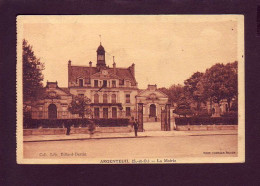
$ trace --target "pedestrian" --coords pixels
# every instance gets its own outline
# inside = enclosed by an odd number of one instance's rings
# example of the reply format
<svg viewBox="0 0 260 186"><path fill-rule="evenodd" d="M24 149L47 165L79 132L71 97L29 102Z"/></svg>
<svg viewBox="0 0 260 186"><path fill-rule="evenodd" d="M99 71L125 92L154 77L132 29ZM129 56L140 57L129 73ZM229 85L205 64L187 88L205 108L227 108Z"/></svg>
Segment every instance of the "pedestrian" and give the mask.
<svg viewBox="0 0 260 186"><path fill-rule="evenodd" d="M131 117L130 124L131 128L133 128L133 123L135 122L134 117Z"/></svg>
<svg viewBox="0 0 260 186"><path fill-rule="evenodd" d="M71 126L70 123L66 123L66 126L67 130L66 135L70 135Z"/></svg>
<svg viewBox="0 0 260 186"><path fill-rule="evenodd" d="M137 121L136 119L133 123L135 133L135 137L137 137L138 126L139 126Z"/></svg>
<svg viewBox="0 0 260 186"><path fill-rule="evenodd" d="M91 119L88 121L90 122L89 127L88 129L90 134L90 139L94 133L96 126L95 127L95 122Z"/></svg>

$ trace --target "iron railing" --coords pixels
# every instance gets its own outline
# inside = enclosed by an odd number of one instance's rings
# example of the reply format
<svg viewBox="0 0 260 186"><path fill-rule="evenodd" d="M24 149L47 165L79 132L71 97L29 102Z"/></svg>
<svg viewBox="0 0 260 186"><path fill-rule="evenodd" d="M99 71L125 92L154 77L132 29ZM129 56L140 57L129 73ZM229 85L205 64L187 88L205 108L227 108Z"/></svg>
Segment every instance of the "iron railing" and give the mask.
<svg viewBox="0 0 260 186"><path fill-rule="evenodd" d="M48 111L32 111L31 114L32 119L73 119L82 118L79 114L72 114L68 111L57 111L57 115L57 117L54 116L56 115L56 114L50 114L55 117L50 118L49 118L49 114ZM105 116L107 112L107 116L108 117L104 116L104 112L103 109L99 109L99 116L98 118L130 118L134 116L135 116L135 111L130 111L130 113L125 111L120 111L122 110L117 109L116 117L112 117L114 116L113 111L109 110L106 112L105 110ZM93 110L92 115L96 119L95 114ZM86 114L84 117L88 117Z"/></svg>

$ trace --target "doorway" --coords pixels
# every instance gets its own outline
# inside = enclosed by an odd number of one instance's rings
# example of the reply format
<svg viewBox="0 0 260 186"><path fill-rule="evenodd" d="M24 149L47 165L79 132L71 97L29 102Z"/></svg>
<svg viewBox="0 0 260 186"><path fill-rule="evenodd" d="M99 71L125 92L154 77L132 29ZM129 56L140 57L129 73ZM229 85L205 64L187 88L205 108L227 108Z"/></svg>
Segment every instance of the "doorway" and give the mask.
<svg viewBox="0 0 260 186"><path fill-rule="evenodd" d="M149 116L152 117L156 117L156 108L155 104L151 104L150 107L150 112Z"/></svg>
<svg viewBox="0 0 260 186"><path fill-rule="evenodd" d="M48 108L48 118L51 119L57 119L57 108L55 104L50 104Z"/></svg>

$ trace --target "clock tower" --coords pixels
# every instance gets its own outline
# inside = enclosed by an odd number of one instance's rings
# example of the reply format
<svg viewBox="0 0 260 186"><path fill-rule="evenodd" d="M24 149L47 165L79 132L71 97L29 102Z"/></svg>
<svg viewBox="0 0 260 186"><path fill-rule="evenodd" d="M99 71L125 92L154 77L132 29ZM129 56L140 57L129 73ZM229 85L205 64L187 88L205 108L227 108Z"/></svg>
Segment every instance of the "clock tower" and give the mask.
<svg viewBox="0 0 260 186"><path fill-rule="evenodd" d="M100 42L100 45L97 50L97 65L95 66L100 67L105 67L106 66L105 59L105 52L104 48L101 44Z"/></svg>

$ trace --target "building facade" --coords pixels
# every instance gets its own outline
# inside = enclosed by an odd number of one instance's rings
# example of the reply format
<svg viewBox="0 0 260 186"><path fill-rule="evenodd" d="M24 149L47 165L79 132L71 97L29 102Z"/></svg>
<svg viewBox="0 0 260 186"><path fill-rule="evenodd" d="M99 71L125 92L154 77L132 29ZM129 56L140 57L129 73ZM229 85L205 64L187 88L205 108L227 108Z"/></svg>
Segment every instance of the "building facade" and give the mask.
<svg viewBox="0 0 260 186"><path fill-rule="evenodd" d="M49 86L52 85L56 96L60 97L59 101L67 102L65 107L65 103L61 108L57 98L51 103L56 106L49 107L48 104L42 106L43 110L48 113L50 109L56 110L59 114L64 109L67 113L68 118L74 118L79 116L70 114L68 111L68 106L74 96L83 96L91 100L91 109L93 118L127 118L136 117L136 97L138 93L138 85L135 76L135 63L126 68L118 68L114 60L113 61L113 67L111 68L106 65L105 48L100 44L97 50L97 61L95 66L90 60L87 66L81 66L73 65L69 59L68 64L68 88L66 89L67 97L61 96L65 93L58 90L60 90L56 82L56 88L54 83L47 83L47 87L43 90L44 94L48 94ZM33 110L34 113L33 118L39 118L37 112L40 112L39 107L34 107ZM50 118L50 115L46 114L40 118ZM42 98L41 102L48 102L49 99ZM57 119L63 118L57 113Z"/></svg>
<svg viewBox="0 0 260 186"><path fill-rule="evenodd" d="M114 60L112 69L106 65L105 51L101 43L97 50L97 62L94 67L91 61L90 61L88 66L78 66L72 65L71 61L68 62L68 87L71 94L81 96L85 96L91 100L92 113L94 118L126 118L135 117L136 107L135 101L135 97L138 92L137 82L135 78L135 63L126 68L117 68Z"/></svg>
<svg viewBox="0 0 260 186"><path fill-rule="evenodd" d="M46 87L37 90L37 97L36 101L32 101L31 106L31 110L32 118L35 119L65 119L74 118L77 116L70 114L72 113L68 112L68 107L72 100L72 96L73 96L70 92L68 88L61 88L59 87L57 82L47 82L47 83Z"/></svg>
<svg viewBox="0 0 260 186"><path fill-rule="evenodd" d="M165 106L168 102L168 96L162 92L158 90L156 85L148 85L148 88L144 90L140 90L137 96L136 97L136 102L139 103L143 103L143 121L147 122L148 121L161 121L161 110L165 108Z"/></svg>

